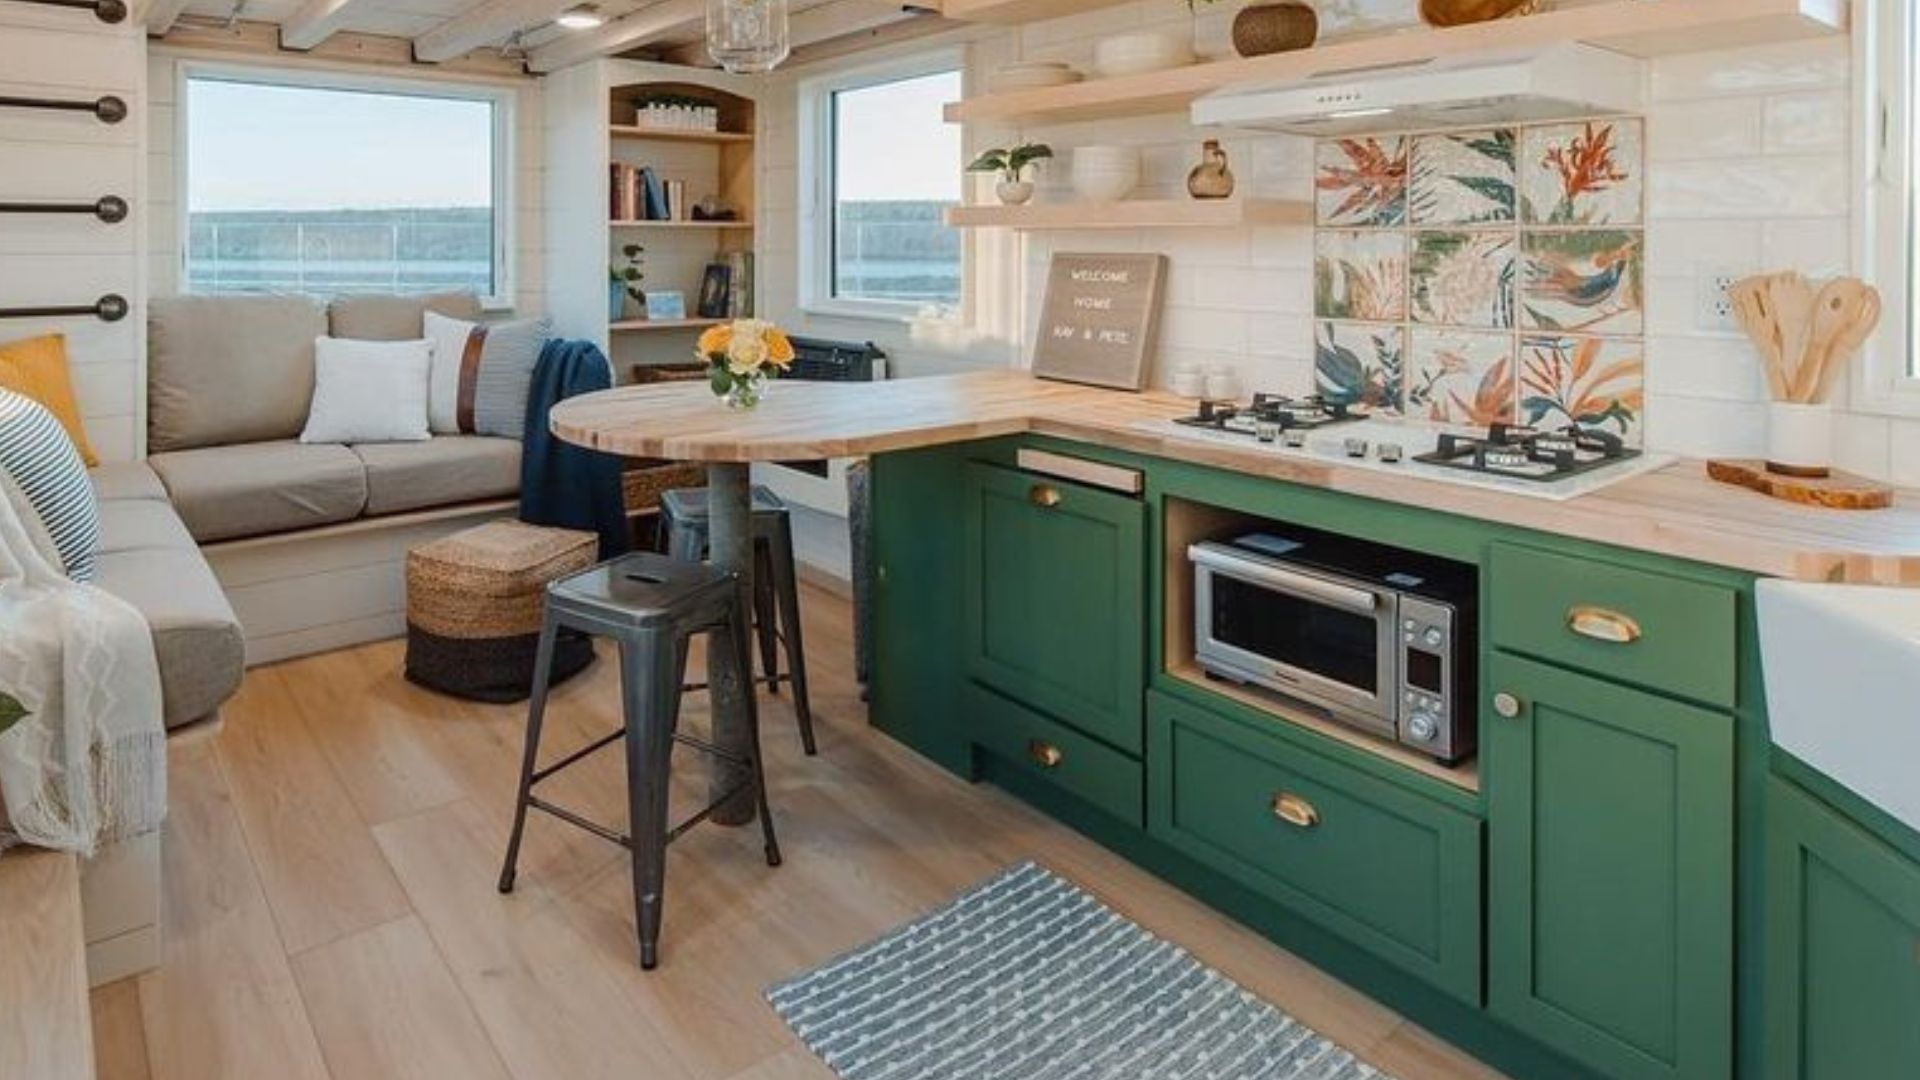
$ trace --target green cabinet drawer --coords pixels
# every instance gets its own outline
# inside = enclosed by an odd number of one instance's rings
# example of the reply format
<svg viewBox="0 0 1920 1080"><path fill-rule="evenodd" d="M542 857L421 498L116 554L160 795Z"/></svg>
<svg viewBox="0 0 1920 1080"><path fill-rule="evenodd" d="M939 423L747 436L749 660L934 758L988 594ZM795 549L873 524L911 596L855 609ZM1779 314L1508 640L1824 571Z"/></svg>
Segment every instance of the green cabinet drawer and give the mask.
<svg viewBox="0 0 1920 1080"><path fill-rule="evenodd" d="M1047 717L978 685L969 684L963 691L973 744L1136 827L1143 825L1143 766L1136 760Z"/></svg>
<svg viewBox="0 0 1920 1080"><path fill-rule="evenodd" d="M1475 1007L1481 1002L1481 822L1476 818L1156 692L1149 695L1151 834Z"/></svg>
<svg viewBox="0 0 1920 1080"><path fill-rule="evenodd" d="M1776 778L1770 782L1767 829L1766 1059L1768 1080L1845 1080L1920 1076L1920 867L1796 786Z"/></svg>
<svg viewBox="0 0 1920 1080"><path fill-rule="evenodd" d="M1143 745L1142 696L1145 684L1145 508L1138 499L1033 473L975 462L967 465L963 651L969 674L975 679L1137 757Z"/></svg>
<svg viewBox="0 0 1920 1080"><path fill-rule="evenodd" d="M1491 584L1490 635L1497 647L1705 703L1732 707L1736 692L1736 594L1731 589L1674 576L1626 568L1594 560L1564 556L1517 545L1494 544L1489 565Z"/></svg>
<svg viewBox="0 0 1920 1080"><path fill-rule="evenodd" d="M1734 956L1734 723L1729 716L1531 660L1496 652L1483 680L1495 708L1483 715L1480 742L1487 785L1489 1009L1500 1019L1607 1076L1628 1080L1726 1080L1732 1073Z"/></svg>

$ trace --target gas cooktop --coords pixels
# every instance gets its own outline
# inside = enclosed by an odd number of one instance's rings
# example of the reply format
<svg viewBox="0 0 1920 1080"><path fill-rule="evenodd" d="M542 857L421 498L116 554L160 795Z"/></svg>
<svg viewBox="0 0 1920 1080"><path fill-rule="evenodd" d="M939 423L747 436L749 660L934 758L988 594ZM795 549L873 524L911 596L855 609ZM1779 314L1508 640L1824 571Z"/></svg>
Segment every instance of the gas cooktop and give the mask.
<svg viewBox="0 0 1920 1080"><path fill-rule="evenodd" d="M1282 441L1286 433L1302 433L1341 423L1365 419L1369 413L1340 402L1331 402L1320 396L1301 397L1256 393L1248 404L1202 400L1193 415L1176 419L1175 423L1196 428L1251 436L1263 442ZM1290 441L1295 446L1302 445L1298 437Z"/></svg>
<svg viewBox="0 0 1920 1080"><path fill-rule="evenodd" d="M1550 482L1580 475L1640 456L1641 451L1628 447L1620 437L1609 432L1576 424L1546 431L1497 422L1483 435L1440 433L1434 451L1416 456L1418 462L1479 474L1488 474L1536 482Z"/></svg>

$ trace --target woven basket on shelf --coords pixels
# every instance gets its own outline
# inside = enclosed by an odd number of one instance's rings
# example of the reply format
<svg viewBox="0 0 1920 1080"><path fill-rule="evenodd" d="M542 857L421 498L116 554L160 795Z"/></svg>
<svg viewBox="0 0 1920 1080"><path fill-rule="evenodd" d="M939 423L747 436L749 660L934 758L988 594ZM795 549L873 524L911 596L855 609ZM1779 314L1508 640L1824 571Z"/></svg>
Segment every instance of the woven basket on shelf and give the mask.
<svg viewBox="0 0 1920 1080"><path fill-rule="evenodd" d="M507 520L485 523L409 550L406 564L408 641L405 672L412 681L450 693L486 701L516 701L529 693L547 583L593 566L599 544L595 533L536 526ZM573 634L557 644L551 681L556 684L583 668L592 658L591 641Z"/></svg>
<svg viewBox="0 0 1920 1080"><path fill-rule="evenodd" d="M622 476L624 504L629 515L657 509L662 494L668 490L705 487L706 481L705 467L696 463L668 462L640 462L629 466Z"/></svg>

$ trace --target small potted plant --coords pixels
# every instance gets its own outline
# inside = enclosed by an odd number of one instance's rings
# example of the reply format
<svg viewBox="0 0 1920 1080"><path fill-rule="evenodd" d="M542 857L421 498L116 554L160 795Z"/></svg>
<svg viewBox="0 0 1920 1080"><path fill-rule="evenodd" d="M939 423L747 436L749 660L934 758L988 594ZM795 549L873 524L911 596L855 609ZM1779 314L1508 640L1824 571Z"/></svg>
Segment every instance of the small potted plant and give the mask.
<svg viewBox="0 0 1920 1080"><path fill-rule="evenodd" d="M696 345L696 358L707 366L710 389L732 409L753 409L759 404L767 381L786 371L795 359L794 347L787 337L774 323L756 319L742 319L710 328L701 334Z"/></svg>
<svg viewBox="0 0 1920 1080"><path fill-rule="evenodd" d="M644 247L636 244L627 244L622 249L625 265L609 265L609 321L620 321L623 317L628 297L644 307L645 293L639 286L644 279L643 265Z"/></svg>
<svg viewBox="0 0 1920 1080"><path fill-rule="evenodd" d="M1053 158L1053 152L1047 144L1027 143L1007 149L999 148L986 150L967 166L967 171L998 173L995 193L1003 205L1022 205L1030 199L1033 193L1033 183L1025 178L1025 172L1034 163Z"/></svg>

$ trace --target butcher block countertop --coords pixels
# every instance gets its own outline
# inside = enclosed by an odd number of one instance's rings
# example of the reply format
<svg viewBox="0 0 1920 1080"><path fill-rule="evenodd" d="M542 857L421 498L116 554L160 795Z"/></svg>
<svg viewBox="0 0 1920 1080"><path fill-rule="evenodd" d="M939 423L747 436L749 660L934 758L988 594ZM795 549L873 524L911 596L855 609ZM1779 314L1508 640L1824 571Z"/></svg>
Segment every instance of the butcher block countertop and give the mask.
<svg viewBox="0 0 1920 1080"><path fill-rule="evenodd" d="M1038 380L1021 371L996 371L871 383L790 382L774 386L756 411L725 408L702 382L626 387L567 400L551 412L551 430L566 441L624 455L708 462L739 462L847 457L1026 433L1042 434L1778 577L1811 581L1920 586L1920 492L1899 492L1892 508L1878 511L1831 511L1798 506L1709 480L1701 462L1685 461L1561 502L1179 438L1141 429L1142 421L1167 420L1190 411L1190 402L1160 393L1135 394Z"/></svg>

